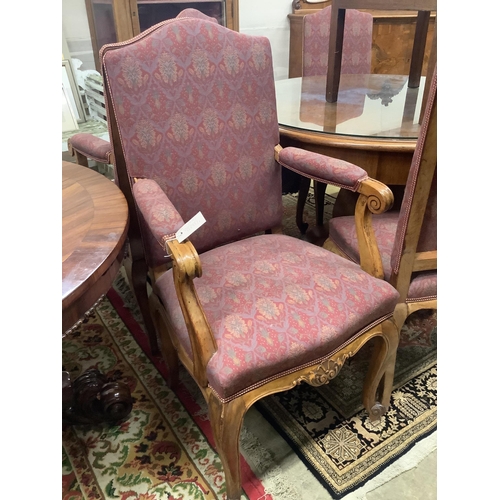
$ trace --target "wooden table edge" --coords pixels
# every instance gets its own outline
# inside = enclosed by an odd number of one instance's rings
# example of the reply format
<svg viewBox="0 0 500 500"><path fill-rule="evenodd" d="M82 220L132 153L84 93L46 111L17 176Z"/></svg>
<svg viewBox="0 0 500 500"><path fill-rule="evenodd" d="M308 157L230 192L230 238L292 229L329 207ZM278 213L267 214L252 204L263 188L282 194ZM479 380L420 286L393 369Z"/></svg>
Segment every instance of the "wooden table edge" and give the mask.
<svg viewBox="0 0 500 500"><path fill-rule="evenodd" d="M393 139L357 136L357 137L318 131L317 132L301 130L281 125L279 125L279 134L285 137L305 143L323 146L334 147L348 149L360 149L366 151L385 151L390 152L413 153L417 142L417 138L401 138Z"/></svg>

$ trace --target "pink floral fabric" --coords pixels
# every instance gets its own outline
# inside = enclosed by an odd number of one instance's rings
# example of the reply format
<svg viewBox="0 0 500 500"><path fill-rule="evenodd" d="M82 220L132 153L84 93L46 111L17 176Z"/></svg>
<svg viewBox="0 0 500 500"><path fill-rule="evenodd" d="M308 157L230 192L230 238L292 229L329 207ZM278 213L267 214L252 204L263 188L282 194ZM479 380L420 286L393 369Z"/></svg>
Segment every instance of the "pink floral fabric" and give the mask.
<svg viewBox="0 0 500 500"><path fill-rule="evenodd" d="M286 147L279 152L279 163L285 167L307 177L354 191L356 190L360 182L368 177L367 172L361 168L349 162L293 147Z"/></svg>
<svg viewBox="0 0 500 500"><path fill-rule="evenodd" d="M394 244L396 229L399 217L399 213L395 212L387 212L372 217L372 222L373 228L380 253L383 267L385 280L389 281L392 269L391 270L390 258ZM360 261L358 241L356 231L354 216L345 216L330 219L329 224L329 236L350 259L357 263Z"/></svg>
<svg viewBox="0 0 500 500"><path fill-rule="evenodd" d="M399 296L396 290L383 280L376 279L361 270L359 266L328 251L292 237L281 235L261 235L206 252L200 256L203 273L195 282L197 293L217 343L218 350L209 362L207 371L209 383L222 398L229 398L253 384L263 383L271 377L327 356L366 327L393 311ZM161 298L172 320L175 332L185 349L192 355L188 334L176 295L171 270L157 280Z"/></svg>
<svg viewBox="0 0 500 500"><path fill-rule="evenodd" d="M397 212L390 212L378 215L372 217L372 223L376 239L380 252L384 274L384 279L389 281L392 273L391 261L391 257L395 242L396 232L400 219L400 214ZM332 218L329 223L329 238L336 243L339 248L354 262L359 263L360 259L359 254L359 248L355 225L355 221L353 216ZM437 271L414 273L411 280L407 298L407 302L422 300L426 300L437 297Z"/></svg>
<svg viewBox="0 0 500 500"><path fill-rule="evenodd" d="M72 136L69 140L73 148L85 156L101 163L110 164L110 156L112 152L112 148L110 142L87 133L79 133Z"/></svg>
<svg viewBox="0 0 500 500"><path fill-rule="evenodd" d="M347 8L346 12L341 69L341 73L348 74L371 74L371 56L373 21L372 14ZM313 14L305 15L303 21L304 25L303 52L303 76L323 76L327 74L331 11L331 5Z"/></svg>
<svg viewBox="0 0 500 500"><path fill-rule="evenodd" d="M404 236L407 229L409 215L412 207L418 175L420 170L422 154L428 130L431 109L437 94L437 73L435 72L432 80L416 147L412 160L403 198L401 210L401 215L396 232L395 243L391 258L391 265L395 272L398 272L401 259L403 252ZM417 247L418 251L429 251L437 249L437 166L428 200L419 242Z"/></svg>
<svg viewBox="0 0 500 500"><path fill-rule="evenodd" d="M163 237L176 232L185 223L175 208L160 187L155 181L144 179L139 179L133 186L133 195L139 210L141 225L141 231L144 243L146 249L145 253L152 261L152 263L161 262L165 259L166 254Z"/></svg>
<svg viewBox="0 0 500 500"><path fill-rule="evenodd" d="M425 272L414 273L407 296L407 302L417 302L425 300L437 299L437 271L427 271Z"/></svg>
<svg viewBox="0 0 500 500"><path fill-rule="evenodd" d="M269 39L234 32L215 23L192 18L166 20L129 41L104 47L101 53L105 80L112 100L106 104L116 116L129 176L155 180L186 222L200 210L207 221L190 239L199 252L280 225L282 216L281 183L281 169L274 159L274 147L279 141L271 50Z"/></svg>

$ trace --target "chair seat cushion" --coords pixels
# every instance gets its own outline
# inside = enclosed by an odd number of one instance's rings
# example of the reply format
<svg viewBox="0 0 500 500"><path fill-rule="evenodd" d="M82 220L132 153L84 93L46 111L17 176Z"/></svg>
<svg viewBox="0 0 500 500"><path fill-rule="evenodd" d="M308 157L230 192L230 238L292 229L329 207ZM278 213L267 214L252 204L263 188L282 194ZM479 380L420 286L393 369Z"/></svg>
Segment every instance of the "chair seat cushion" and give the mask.
<svg viewBox="0 0 500 500"><path fill-rule="evenodd" d="M397 291L385 281L374 278L360 269L357 265L324 249L298 239L282 235L260 235L211 250L201 255L202 276L195 280L195 288L219 348L208 363L207 372L209 384L223 400L230 398L251 386L255 387L288 370L294 371L327 357L353 337L392 313L399 297ZM174 287L171 269L157 280L157 289L172 322L174 331L186 352L192 357L191 345Z"/></svg>
<svg viewBox="0 0 500 500"><path fill-rule="evenodd" d="M389 281L392 273L391 258L396 236L396 231L399 218L399 212L389 212L372 217L372 224L381 257L385 280ZM329 239L335 243L346 255L350 259L359 264L359 249L355 225L355 220L353 216L330 218L329 227ZM426 300L437 296L437 271L429 271L427 272L414 273L411 280L410 287L408 292L407 301Z"/></svg>

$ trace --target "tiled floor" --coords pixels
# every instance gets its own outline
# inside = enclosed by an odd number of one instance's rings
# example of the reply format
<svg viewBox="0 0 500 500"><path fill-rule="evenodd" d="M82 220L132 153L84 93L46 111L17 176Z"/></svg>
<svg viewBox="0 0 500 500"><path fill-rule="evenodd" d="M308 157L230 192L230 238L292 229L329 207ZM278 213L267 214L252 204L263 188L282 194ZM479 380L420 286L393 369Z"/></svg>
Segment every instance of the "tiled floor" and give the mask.
<svg viewBox="0 0 500 500"><path fill-rule="evenodd" d="M387 482L363 495L357 496L356 500L437 500L437 449L431 447L431 451L419 462L417 466L398 475ZM67 131L63 136L63 160L74 162L74 158L71 157L67 151L67 139L76 133L81 132L89 132L108 140L107 129L98 122L88 122L81 126L79 130L68 133ZM99 165L93 168L99 169Z"/></svg>

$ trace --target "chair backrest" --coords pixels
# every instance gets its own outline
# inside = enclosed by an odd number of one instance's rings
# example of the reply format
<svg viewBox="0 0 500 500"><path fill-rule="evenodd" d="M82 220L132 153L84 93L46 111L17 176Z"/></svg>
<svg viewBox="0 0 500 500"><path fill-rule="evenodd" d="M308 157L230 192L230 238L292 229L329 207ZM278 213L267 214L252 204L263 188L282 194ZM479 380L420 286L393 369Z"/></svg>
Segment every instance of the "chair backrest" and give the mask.
<svg viewBox="0 0 500 500"><path fill-rule="evenodd" d="M372 14L352 9L347 9L346 13L342 59L341 72L345 74L371 74L371 57L373 22ZM315 13L304 15L303 22L303 76L322 76L327 74L328 57L331 14L332 8L328 6Z"/></svg>
<svg viewBox="0 0 500 500"><path fill-rule="evenodd" d="M250 36L233 31L209 21L191 18L177 18L162 22L128 41L103 47L100 54L102 64L110 122L111 137L121 187L134 209L130 186L134 178L149 178L157 182L186 221L201 210L207 222L190 237L198 252L280 225L282 216L281 171L274 158L274 147L279 141L274 81L270 43L266 37ZM149 266L160 265L167 260L160 245L141 229Z"/></svg>
<svg viewBox="0 0 500 500"><path fill-rule="evenodd" d="M400 292L406 292L413 272L437 269L437 73L435 69L430 87L419 136L408 176L398 222L394 247L391 259L392 274L391 281Z"/></svg>

